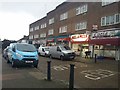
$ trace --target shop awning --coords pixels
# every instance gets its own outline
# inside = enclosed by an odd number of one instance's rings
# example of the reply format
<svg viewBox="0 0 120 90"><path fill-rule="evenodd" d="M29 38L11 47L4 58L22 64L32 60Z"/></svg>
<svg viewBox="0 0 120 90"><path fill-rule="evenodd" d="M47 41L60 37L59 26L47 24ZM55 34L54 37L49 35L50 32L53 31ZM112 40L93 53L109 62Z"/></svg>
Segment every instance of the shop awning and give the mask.
<svg viewBox="0 0 120 90"><path fill-rule="evenodd" d="M111 45L120 46L120 38L111 38L107 39L94 39L89 41L89 44L100 45Z"/></svg>

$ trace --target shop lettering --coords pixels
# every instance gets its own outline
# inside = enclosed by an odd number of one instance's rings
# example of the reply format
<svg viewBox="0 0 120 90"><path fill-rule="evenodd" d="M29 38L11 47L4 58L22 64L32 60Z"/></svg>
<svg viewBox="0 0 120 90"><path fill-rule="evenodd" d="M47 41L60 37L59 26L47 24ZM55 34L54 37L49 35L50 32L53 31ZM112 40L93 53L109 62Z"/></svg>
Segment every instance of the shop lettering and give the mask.
<svg viewBox="0 0 120 90"><path fill-rule="evenodd" d="M92 38L104 38L111 37L115 37L118 32L119 31L104 31L102 32L97 32L92 34Z"/></svg>
<svg viewBox="0 0 120 90"><path fill-rule="evenodd" d="M71 36L72 39L83 38L87 38L89 36L85 34L79 34L81 35L77 35Z"/></svg>

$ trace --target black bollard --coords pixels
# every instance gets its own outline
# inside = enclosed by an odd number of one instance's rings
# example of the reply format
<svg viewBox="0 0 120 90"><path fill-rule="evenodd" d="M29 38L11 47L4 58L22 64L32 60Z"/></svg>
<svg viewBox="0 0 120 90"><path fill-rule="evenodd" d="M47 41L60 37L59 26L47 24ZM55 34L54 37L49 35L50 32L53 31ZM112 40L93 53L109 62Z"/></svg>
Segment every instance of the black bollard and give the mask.
<svg viewBox="0 0 120 90"><path fill-rule="evenodd" d="M47 74L47 80L50 81L51 81L51 61L47 61L48 65Z"/></svg>
<svg viewBox="0 0 120 90"><path fill-rule="evenodd" d="M73 90L74 88L74 67L75 65L74 64L70 64L70 71L69 84L69 90Z"/></svg>
<svg viewBox="0 0 120 90"><path fill-rule="evenodd" d="M95 64L97 61L97 54L95 54Z"/></svg>

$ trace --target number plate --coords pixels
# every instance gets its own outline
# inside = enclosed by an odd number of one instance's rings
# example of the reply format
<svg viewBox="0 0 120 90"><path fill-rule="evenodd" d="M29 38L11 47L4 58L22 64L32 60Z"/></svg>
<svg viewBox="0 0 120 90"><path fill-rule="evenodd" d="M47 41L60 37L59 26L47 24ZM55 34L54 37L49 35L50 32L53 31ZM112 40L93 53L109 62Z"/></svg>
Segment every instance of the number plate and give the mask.
<svg viewBox="0 0 120 90"><path fill-rule="evenodd" d="M33 61L24 61L27 63L33 63Z"/></svg>

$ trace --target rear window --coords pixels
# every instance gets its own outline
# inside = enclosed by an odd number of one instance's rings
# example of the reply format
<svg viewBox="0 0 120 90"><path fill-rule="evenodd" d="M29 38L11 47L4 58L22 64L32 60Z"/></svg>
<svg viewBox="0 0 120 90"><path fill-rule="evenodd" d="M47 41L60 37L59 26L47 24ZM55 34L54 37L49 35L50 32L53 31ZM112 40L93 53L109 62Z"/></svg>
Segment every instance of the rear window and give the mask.
<svg viewBox="0 0 120 90"><path fill-rule="evenodd" d="M17 50L25 52L35 52L36 50L36 49L33 45L27 44L17 44L16 49L17 47Z"/></svg>
<svg viewBox="0 0 120 90"><path fill-rule="evenodd" d="M45 48L44 47L45 51L49 51L49 48Z"/></svg>

